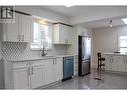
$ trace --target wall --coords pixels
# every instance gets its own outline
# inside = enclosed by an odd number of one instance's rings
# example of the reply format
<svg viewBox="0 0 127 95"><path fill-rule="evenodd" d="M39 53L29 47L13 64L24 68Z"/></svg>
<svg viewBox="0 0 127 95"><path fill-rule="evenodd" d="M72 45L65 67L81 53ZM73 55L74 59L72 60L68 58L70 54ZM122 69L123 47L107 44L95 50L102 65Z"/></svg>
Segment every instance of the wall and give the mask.
<svg viewBox="0 0 127 95"><path fill-rule="evenodd" d="M121 35L127 35L127 26L115 26L111 28L110 27L106 28L102 28L94 29L93 32L93 54L94 58L93 56L93 60L95 67L97 64L97 52L107 53L108 52L113 52L118 50L118 37Z"/></svg>
<svg viewBox="0 0 127 95"><path fill-rule="evenodd" d="M1 54L1 38L3 38L1 37L1 32L0 32L0 89L4 87L4 79L3 79L3 64L2 64L2 54ZM3 29L1 28L1 24L0 24L0 29ZM0 30L1 31L1 30Z"/></svg>

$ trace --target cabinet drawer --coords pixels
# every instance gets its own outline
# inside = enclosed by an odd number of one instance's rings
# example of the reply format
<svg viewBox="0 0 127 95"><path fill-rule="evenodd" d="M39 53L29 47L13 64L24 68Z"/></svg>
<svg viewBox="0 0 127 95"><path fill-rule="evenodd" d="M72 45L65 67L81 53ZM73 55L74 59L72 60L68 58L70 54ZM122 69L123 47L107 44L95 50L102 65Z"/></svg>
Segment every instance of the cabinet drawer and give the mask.
<svg viewBox="0 0 127 95"><path fill-rule="evenodd" d="M42 60L38 60L40 61L34 61L28 62L31 64L29 65L36 66L43 66L44 65L44 61Z"/></svg>
<svg viewBox="0 0 127 95"><path fill-rule="evenodd" d="M26 62L14 62L13 65L13 69L24 68L28 66L28 63Z"/></svg>

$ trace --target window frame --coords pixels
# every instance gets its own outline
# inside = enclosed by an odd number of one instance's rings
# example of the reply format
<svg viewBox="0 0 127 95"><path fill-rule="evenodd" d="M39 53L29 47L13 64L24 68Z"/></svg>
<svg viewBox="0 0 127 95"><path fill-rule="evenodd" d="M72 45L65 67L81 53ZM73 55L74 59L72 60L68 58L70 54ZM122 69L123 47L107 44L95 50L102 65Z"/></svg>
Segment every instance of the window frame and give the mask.
<svg viewBox="0 0 127 95"><path fill-rule="evenodd" d="M53 43L52 45L53 41L52 33L53 31L53 24L49 22L43 25L48 25L50 28L50 32L51 44L51 48L45 48L46 51L49 51L53 49ZM32 40L30 44L30 50L42 50L44 48L31 48L31 46L33 42L34 38L33 40L34 32L34 23L38 23L39 25L39 22L35 21L33 21L33 29L31 37L32 37Z"/></svg>

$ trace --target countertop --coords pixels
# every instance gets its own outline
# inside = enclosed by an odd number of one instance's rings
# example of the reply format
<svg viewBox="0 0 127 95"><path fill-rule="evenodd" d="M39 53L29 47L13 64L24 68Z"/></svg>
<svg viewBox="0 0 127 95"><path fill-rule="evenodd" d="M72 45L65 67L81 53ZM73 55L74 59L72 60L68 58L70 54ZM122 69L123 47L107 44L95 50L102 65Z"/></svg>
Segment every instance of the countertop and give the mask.
<svg viewBox="0 0 127 95"><path fill-rule="evenodd" d="M56 58L60 58L64 57L75 56L73 55L46 55L48 56L38 57L34 57L21 59L6 59L5 61L19 62L22 61L29 61L42 60L51 59Z"/></svg>
<svg viewBox="0 0 127 95"><path fill-rule="evenodd" d="M127 53L103 53L103 55L107 55L120 56L127 56Z"/></svg>

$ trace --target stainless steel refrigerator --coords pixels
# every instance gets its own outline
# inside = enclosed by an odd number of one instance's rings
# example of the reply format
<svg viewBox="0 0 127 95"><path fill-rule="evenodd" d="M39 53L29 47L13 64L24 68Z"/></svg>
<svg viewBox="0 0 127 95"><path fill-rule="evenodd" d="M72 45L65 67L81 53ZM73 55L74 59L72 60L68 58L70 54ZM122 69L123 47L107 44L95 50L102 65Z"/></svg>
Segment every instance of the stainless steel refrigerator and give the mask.
<svg viewBox="0 0 127 95"><path fill-rule="evenodd" d="M81 76L88 74L90 74L90 70L91 58L91 38L90 37L82 36L78 36L78 62L79 60L78 65L79 63L78 68L78 75Z"/></svg>

